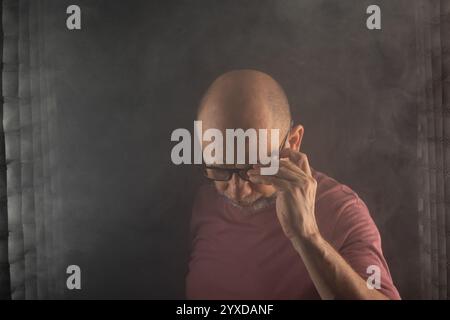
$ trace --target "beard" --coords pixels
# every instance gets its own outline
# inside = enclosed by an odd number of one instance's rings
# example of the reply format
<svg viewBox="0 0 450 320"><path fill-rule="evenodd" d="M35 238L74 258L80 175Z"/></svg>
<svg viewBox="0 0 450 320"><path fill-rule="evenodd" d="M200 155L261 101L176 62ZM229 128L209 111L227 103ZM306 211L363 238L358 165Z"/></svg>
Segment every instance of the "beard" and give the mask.
<svg viewBox="0 0 450 320"><path fill-rule="evenodd" d="M236 201L229 198L224 194L222 192L222 196L224 196L228 202L229 202L234 206L242 210L247 211L250 213L252 213L268 207L274 204L276 199L276 193L268 197L260 196L251 197L243 199L239 201Z"/></svg>

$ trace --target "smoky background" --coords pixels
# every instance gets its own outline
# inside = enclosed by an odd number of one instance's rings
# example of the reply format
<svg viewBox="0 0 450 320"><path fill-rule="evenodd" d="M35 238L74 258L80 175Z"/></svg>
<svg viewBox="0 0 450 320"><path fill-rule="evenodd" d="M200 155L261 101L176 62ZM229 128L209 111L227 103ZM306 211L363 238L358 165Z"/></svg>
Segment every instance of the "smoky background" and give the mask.
<svg viewBox="0 0 450 320"><path fill-rule="evenodd" d="M58 182L53 200L57 203L57 224L46 232L53 235L57 250L48 251L56 268L52 276L57 288L49 295L58 298L183 298L185 273L187 268L190 211L196 187L202 181L194 167L173 165L169 156L174 143L169 140L175 128L192 128L198 102L212 80L222 73L232 69L249 68L266 72L278 80L287 93L295 122L304 124L303 152L308 154L312 167L351 187L365 201L381 233L384 253L394 280L403 298L420 298L420 270L417 195L417 144L415 12L410 0L376 1L382 12L382 30L367 30L366 25L366 8L373 2L320 0L290 1L164 1L63 0L42 2L42 17L45 21L46 55L49 64L42 67L54 78L52 93L57 111L57 142L54 152ZM82 289L69 291L65 287L65 268L73 263L82 269ZM66 7L77 4L82 12L82 30L66 29Z"/></svg>

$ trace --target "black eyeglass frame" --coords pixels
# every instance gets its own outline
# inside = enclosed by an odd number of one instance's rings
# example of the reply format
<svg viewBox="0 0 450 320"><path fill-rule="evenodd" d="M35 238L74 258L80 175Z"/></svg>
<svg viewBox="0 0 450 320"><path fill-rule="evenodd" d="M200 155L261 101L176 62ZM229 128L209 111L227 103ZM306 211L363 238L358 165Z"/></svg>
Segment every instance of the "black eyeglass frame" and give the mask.
<svg viewBox="0 0 450 320"><path fill-rule="evenodd" d="M214 166L203 165L203 173L206 178L213 181L228 181L232 178L233 174L238 174L238 176L244 180L249 181L250 181L248 175L247 176L247 171L253 168L253 166L249 166L248 168L237 169L237 168L232 169L216 167ZM224 171L228 173L228 178L226 179L214 179L210 177L208 177L207 173L207 169L220 170ZM281 144L280 145L279 154L280 154L291 132L293 125L293 120L291 120L289 129Z"/></svg>

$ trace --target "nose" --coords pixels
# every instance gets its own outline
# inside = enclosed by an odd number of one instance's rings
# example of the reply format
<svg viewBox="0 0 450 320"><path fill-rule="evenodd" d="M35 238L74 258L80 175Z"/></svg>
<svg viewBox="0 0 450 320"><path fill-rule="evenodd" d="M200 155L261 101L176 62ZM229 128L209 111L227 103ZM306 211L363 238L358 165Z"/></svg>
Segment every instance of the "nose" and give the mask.
<svg viewBox="0 0 450 320"><path fill-rule="evenodd" d="M229 197L236 201L238 201L242 199L251 194L251 188L249 182L243 179L236 173L234 173L228 183L227 189Z"/></svg>

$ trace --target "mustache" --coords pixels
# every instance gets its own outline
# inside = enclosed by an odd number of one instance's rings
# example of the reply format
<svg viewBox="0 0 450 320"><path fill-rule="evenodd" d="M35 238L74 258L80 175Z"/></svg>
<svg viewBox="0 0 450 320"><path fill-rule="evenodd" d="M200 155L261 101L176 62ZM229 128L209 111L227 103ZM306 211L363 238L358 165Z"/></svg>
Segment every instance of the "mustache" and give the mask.
<svg viewBox="0 0 450 320"><path fill-rule="evenodd" d="M224 193L223 195L227 201L229 201L232 205L236 207L244 210L255 211L263 209L275 204L276 196L277 195L273 195L269 197L260 197L253 201L243 201L241 200L237 201L227 197Z"/></svg>

